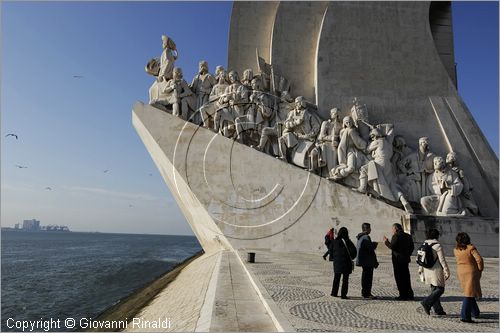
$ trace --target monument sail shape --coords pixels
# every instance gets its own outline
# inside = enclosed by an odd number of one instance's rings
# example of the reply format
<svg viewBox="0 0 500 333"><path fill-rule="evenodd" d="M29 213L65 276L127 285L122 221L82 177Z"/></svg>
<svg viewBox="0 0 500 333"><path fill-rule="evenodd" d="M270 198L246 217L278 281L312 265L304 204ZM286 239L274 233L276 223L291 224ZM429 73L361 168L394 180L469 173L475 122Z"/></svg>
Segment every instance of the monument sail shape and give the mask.
<svg viewBox="0 0 500 333"><path fill-rule="evenodd" d="M234 2L231 21L228 74L220 65L212 76L207 63L201 60L199 73L189 86L174 63L178 54L172 39L164 35L162 58L148 62L147 72L157 77L150 91L150 105L138 103L134 106L133 123L205 251L221 249L268 249L282 251L315 251L322 248L322 235L331 227L359 228L361 222L371 222L375 240L385 234L392 223L403 221L416 237L429 224L440 226L451 244L458 228L482 235L483 249L492 255L498 256L498 160L457 92L453 67L452 29L449 5L420 2Z"/></svg>

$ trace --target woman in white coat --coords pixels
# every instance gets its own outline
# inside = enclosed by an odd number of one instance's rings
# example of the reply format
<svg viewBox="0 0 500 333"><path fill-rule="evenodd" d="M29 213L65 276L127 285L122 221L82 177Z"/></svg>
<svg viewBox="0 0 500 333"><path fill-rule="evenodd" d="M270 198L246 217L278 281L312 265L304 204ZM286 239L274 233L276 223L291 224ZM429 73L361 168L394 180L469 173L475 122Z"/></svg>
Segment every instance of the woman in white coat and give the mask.
<svg viewBox="0 0 500 333"><path fill-rule="evenodd" d="M431 268L425 268L419 265L419 273L423 278L425 283L431 286L431 293L420 303L428 316L432 307L436 315L446 315L446 313L443 309L440 302L440 298L445 289L445 281L449 278L450 273L441 244L438 242L439 232L437 229L429 229L426 234L427 238L426 243L432 246L432 250L435 261L434 264Z"/></svg>

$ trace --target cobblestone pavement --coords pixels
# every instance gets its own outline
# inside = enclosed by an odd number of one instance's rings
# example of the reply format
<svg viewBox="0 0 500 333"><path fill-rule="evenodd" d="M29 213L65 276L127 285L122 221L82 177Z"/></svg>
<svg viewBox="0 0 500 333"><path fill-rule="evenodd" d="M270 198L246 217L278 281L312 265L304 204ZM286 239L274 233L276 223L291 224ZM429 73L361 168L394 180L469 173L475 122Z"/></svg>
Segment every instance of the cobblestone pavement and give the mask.
<svg viewBox="0 0 500 333"><path fill-rule="evenodd" d="M447 258L452 275L448 281L444 294L441 299L442 305L448 316L427 316L418 302L429 293L429 287L418 280L418 267L414 262L414 256L410 265L412 277L412 285L417 301L396 301L392 299L398 295L393 276L392 265L390 256L379 256L380 267L375 270L372 293L380 298L376 300L366 300L361 297L361 267L356 267L349 280L349 300L344 300L330 296L333 275L331 262L324 261L320 254L256 252L256 263L246 265L253 275L262 285L292 326L298 331L400 331L404 330L417 331L497 331L499 326L499 282L498 259L485 259L485 270L481 281L483 297L478 303L481 311L481 317L476 324L460 323L460 313L462 293L456 273L456 266L454 257Z"/></svg>

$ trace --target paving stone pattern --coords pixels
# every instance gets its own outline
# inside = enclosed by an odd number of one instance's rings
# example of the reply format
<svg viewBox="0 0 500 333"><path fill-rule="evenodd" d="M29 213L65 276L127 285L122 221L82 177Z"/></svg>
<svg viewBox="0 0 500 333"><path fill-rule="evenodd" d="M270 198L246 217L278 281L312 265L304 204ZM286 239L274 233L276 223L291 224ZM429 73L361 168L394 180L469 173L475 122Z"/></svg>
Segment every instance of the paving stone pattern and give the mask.
<svg viewBox="0 0 500 333"><path fill-rule="evenodd" d="M481 311L481 317L476 324L460 323L460 313L462 298L462 293L456 273L455 257L446 257L452 274L448 282L441 302L448 316L427 316L420 305L420 300L429 293L429 287L418 280L417 267L413 258L409 268L412 275L412 285L417 301L396 301L392 299L398 295L393 275L392 265L390 256L379 256L380 267L374 271L373 294L381 298L377 300L366 300L361 297L361 267L356 267L349 280L349 300L344 300L330 296L333 276L332 263L322 259L321 254L294 253L257 252L255 264L245 263L248 268L264 287L293 327L298 331L458 331L497 331L499 327L499 282L498 259L485 259L485 269L481 281L483 297L478 303Z"/></svg>

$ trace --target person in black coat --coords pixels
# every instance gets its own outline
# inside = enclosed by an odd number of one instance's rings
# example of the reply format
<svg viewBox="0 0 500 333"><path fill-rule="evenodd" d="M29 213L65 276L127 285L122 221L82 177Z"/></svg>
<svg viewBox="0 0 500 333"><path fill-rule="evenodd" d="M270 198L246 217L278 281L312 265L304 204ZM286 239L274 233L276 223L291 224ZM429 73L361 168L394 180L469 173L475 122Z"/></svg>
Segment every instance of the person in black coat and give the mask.
<svg viewBox="0 0 500 333"><path fill-rule="evenodd" d="M353 268L353 260L356 256L357 253L356 248L349 238L347 228L343 227L339 229L336 239L334 239L332 249L333 263L334 275L331 296L337 297L341 276L342 277L341 299L347 299L348 285L349 276L352 272Z"/></svg>
<svg viewBox="0 0 500 333"><path fill-rule="evenodd" d="M357 246L358 254L356 260L356 265L362 267L361 285L362 287L361 293L364 298L375 299L376 297L371 294L373 275L374 269L378 267L379 264L376 255L375 250L378 244L377 242L372 242L372 241L369 235L371 231L371 225L368 223L362 223L362 232L357 235Z"/></svg>
<svg viewBox="0 0 500 333"><path fill-rule="evenodd" d="M409 267L410 257L414 249L414 244L411 235L404 232L400 223L394 223L392 229L393 235L390 242L386 236L384 236L384 241L387 247L389 247L392 251L392 260L395 279L399 293L399 295L395 300L414 300L414 294L411 285Z"/></svg>

